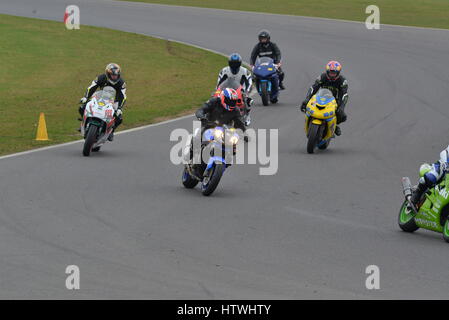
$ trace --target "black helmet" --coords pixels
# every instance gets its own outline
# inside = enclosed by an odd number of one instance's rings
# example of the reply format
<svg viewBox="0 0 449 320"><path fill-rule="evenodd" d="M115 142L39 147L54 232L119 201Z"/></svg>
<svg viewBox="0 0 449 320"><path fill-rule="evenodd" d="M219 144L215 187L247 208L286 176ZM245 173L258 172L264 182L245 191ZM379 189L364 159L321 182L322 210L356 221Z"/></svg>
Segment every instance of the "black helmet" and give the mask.
<svg viewBox="0 0 449 320"><path fill-rule="evenodd" d="M262 30L259 32L258 39L259 37L259 42L263 41L261 40L263 39L267 39L266 42L268 43L270 40L270 33L266 30Z"/></svg>
<svg viewBox="0 0 449 320"><path fill-rule="evenodd" d="M229 56L228 63L232 73L235 74L237 74L241 66L242 62L242 58L238 53L234 53Z"/></svg>

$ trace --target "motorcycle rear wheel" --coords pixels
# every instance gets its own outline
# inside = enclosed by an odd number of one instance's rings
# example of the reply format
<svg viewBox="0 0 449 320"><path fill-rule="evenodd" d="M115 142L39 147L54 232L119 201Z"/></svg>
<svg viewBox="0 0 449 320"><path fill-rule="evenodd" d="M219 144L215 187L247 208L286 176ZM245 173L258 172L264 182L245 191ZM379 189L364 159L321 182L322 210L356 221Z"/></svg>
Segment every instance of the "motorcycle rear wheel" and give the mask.
<svg viewBox="0 0 449 320"><path fill-rule="evenodd" d="M449 243L449 217L447 217L444 224L443 229L443 239L447 242Z"/></svg>
<svg viewBox="0 0 449 320"><path fill-rule="evenodd" d="M182 182L185 188L186 188L190 189L195 187L199 182L199 181L191 176L188 171L187 168L184 168L182 176Z"/></svg>

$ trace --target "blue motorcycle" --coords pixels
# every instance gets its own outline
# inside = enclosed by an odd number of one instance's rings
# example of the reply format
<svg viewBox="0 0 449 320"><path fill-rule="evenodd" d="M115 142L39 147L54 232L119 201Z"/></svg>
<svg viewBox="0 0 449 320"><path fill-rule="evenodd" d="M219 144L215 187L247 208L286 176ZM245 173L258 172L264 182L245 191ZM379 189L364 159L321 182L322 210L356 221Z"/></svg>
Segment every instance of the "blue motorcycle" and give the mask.
<svg viewBox="0 0 449 320"><path fill-rule="evenodd" d="M273 103L277 103L278 99L279 91L279 78L276 67L272 58L266 57L262 57L257 60L253 70L253 72L255 79L256 87L262 99L263 106L267 106L269 102Z"/></svg>
<svg viewBox="0 0 449 320"><path fill-rule="evenodd" d="M201 164L186 164L182 176L182 182L185 188L193 188L201 181L201 190L203 195L208 196L212 194L216 189L225 170L231 165L227 159L230 156L234 156L236 151L236 146L239 140L239 136L235 129L225 125L221 126L215 125L215 127L204 130L201 148L201 155L208 154L210 159L201 159ZM204 152L205 147L209 149Z"/></svg>

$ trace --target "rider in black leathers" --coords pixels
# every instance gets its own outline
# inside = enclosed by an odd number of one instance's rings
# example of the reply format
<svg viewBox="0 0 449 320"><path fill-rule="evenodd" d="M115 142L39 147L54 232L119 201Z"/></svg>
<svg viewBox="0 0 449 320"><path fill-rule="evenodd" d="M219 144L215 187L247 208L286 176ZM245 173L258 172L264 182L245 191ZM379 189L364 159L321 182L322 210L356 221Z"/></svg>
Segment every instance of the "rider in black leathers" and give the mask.
<svg viewBox="0 0 449 320"><path fill-rule="evenodd" d="M283 71L280 66L281 60L281 52L279 48L275 42L271 42L270 33L266 30L262 30L259 34L258 39L259 37L259 43L256 44L252 51L251 56L251 67L253 68L255 64L258 57L269 57L273 59L275 65L278 65L277 70L279 77L279 89L284 90L285 88L283 82L285 75Z"/></svg>
<svg viewBox="0 0 449 320"><path fill-rule="evenodd" d="M113 140L114 134L115 129L122 123L123 119L122 115L124 106L126 102L126 84L123 78L121 78L121 71L120 66L114 63L111 63L106 66L105 73L98 76L91 84L87 89L85 95L80 100L81 105L79 108L79 112L81 116L83 116L86 105L89 99L90 99L97 89L102 89L107 86L111 86L115 89L116 93L115 101L117 102L118 106L115 112L114 117L115 120L113 130L114 130L108 138L111 142Z"/></svg>
<svg viewBox="0 0 449 320"><path fill-rule="evenodd" d="M305 99L302 103L300 107L301 111L304 112L308 103L311 97L317 93L320 88L325 88L330 90L335 98L338 106L336 112L337 120L337 124L339 124L346 121L347 117L345 110L346 105L348 100L348 83L345 77L340 74L341 69L341 65L336 61L330 61L326 66L326 72L320 75L315 82L309 89ZM337 136L341 135L341 128L337 125L335 132Z"/></svg>

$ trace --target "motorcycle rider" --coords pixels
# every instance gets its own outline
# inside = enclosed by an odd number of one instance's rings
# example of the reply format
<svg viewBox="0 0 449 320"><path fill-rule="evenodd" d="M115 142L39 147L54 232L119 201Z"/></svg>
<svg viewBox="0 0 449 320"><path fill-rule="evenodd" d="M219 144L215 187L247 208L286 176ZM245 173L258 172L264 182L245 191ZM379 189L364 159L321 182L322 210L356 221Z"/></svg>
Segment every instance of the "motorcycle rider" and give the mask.
<svg viewBox="0 0 449 320"><path fill-rule="evenodd" d="M425 174L419 180L419 182L416 188L413 192L410 200L413 204L416 207L423 194L430 188L434 187L445 175L449 170L449 146L440 153L440 159L436 162L431 165L427 164L421 165L420 171Z"/></svg>
<svg viewBox="0 0 449 320"><path fill-rule="evenodd" d="M252 51L251 56L251 67L254 68L255 62L258 57L268 57L272 58L276 66L279 77L279 89L284 90L285 88L283 82L285 74L281 68L281 52L279 48L275 42L271 42L271 38L269 32L266 30L261 30L258 35L259 41L255 46Z"/></svg>
<svg viewBox="0 0 449 320"><path fill-rule="evenodd" d="M238 94L235 89L229 88L224 88L218 97L214 97L205 102L203 106L196 111L195 115L201 122L201 129L192 136L190 138L190 142L188 142L189 147L185 149L184 156L189 162L193 159L193 146L192 139L197 139L203 136L204 131L212 126L211 122L216 121L221 124L230 124L234 121L234 128L241 129L244 133L246 129L242 121L240 112L237 107L238 99ZM248 142L247 137L245 134L244 139Z"/></svg>
<svg viewBox="0 0 449 320"><path fill-rule="evenodd" d="M83 116L86 105L89 99L90 99L97 89L102 89L107 86L111 86L116 90L116 94L115 101L117 104L117 108L114 114L114 121L115 119L113 130L111 134L108 139L109 141L113 141L114 133L115 129L122 123L123 119L122 115L123 111L122 110L126 102L126 84L123 78L121 78L121 69L119 65L115 63L109 63L105 69L105 73L98 76L91 84L87 89L85 94L80 100L81 105L79 108L79 112L81 116Z"/></svg>
<svg viewBox="0 0 449 320"><path fill-rule="evenodd" d="M219 97L214 97L208 100L201 108L196 111L195 115L202 123L202 131L207 128L206 122L212 122L217 121L223 124L230 124L233 120L235 129L240 129L245 133L246 128L241 118L241 114L237 107L238 95L235 89L229 88L225 88L221 93Z"/></svg>
<svg viewBox="0 0 449 320"><path fill-rule="evenodd" d="M338 106L336 111L337 121L337 125L335 131L336 136L341 136L341 130L338 124L346 121L347 117L345 111L345 107L348 100L348 83L345 77L344 78L341 74L342 65L337 61L331 61L327 63L325 73L322 73L316 80L314 84L310 87L308 91L305 99L302 103L300 107L301 111L304 112L308 103L311 97L317 93L320 88L326 88L330 90L336 99L337 104Z"/></svg>
<svg viewBox="0 0 449 320"><path fill-rule="evenodd" d="M220 72L218 76L217 85L217 90L220 85L227 80L234 80L242 85L244 90L244 100L246 103L246 109L247 111L244 118L245 125L249 125L250 121L250 117L249 113L251 110L250 108L253 103L253 99L248 96L250 92L252 87L252 76L250 71L244 67L242 67L242 58L239 53L234 53L229 56L228 61L228 67L224 67Z"/></svg>

